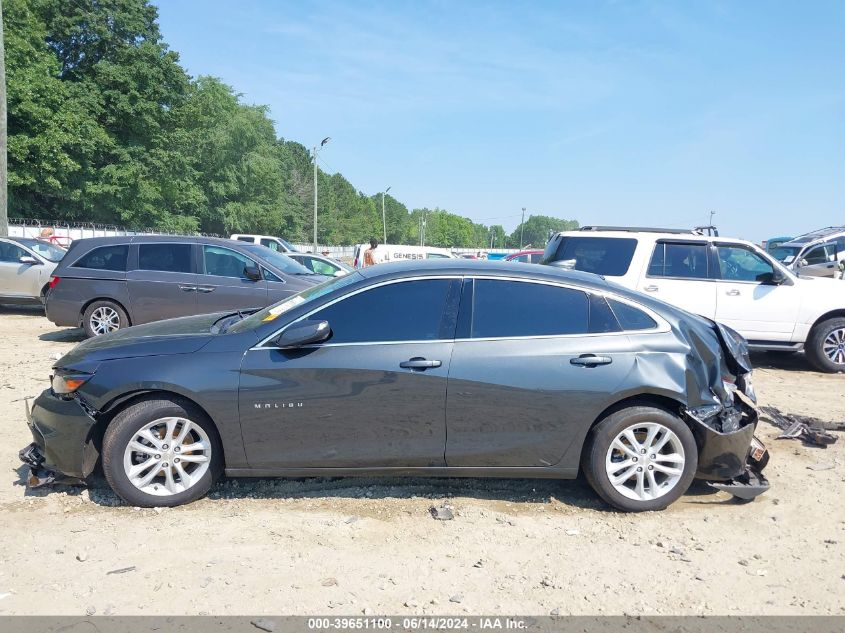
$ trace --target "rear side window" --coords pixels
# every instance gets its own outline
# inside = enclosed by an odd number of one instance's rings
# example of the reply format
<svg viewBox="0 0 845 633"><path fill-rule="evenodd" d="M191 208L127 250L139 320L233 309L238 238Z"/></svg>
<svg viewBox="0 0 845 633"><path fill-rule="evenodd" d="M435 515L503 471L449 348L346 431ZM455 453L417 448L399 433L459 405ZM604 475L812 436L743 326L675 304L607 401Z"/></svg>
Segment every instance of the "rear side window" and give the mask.
<svg viewBox="0 0 845 633"><path fill-rule="evenodd" d="M168 272L189 273L193 272L192 259L192 248L191 244L161 243L159 244L139 244L139 254L138 269L142 270Z"/></svg>
<svg viewBox="0 0 845 633"><path fill-rule="evenodd" d="M113 245L96 248L85 255L76 262L73 267L113 271L125 271L126 267L128 251L128 245L124 244L122 245Z"/></svg>
<svg viewBox="0 0 845 633"><path fill-rule="evenodd" d="M447 299L453 280L437 279L402 282L382 286L353 295L323 309L310 316L309 320L325 320L329 322L332 333L328 343L388 342L451 339L454 332L454 315L449 315L446 310Z"/></svg>
<svg viewBox="0 0 845 633"><path fill-rule="evenodd" d="M708 278L707 267L707 243L670 243L657 243L648 268L648 277L666 277L692 279L704 279Z"/></svg>
<svg viewBox="0 0 845 633"><path fill-rule="evenodd" d="M279 251L280 249L279 244L275 240L265 239L261 239L260 244L275 251Z"/></svg>
<svg viewBox="0 0 845 633"><path fill-rule="evenodd" d="M245 236L239 236L236 241L241 241L250 243L254 243L254 238Z"/></svg>
<svg viewBox="0 0 845 633"><path fill-rule="evenodd" d="M648 330L656 328L658 324L648 314L643 311L628 304L611 299L607 300L623 330L629 331Z"/></svg>
<svg viewBox="0 0 845 633"><path fill-rule="evenodd" d="M471 338L537 336L548 336L585 333L589 332L589 311L587 294L581 291L549 285L521 282L480 279L475 281L473 316Z"/></svg>
<svg viewBox="0 0 845 633"><path fill-rule="evenodd" d="M631 238L585 237L566 237L560 238L556 252L551 261L563 261L570 262L573 268L581 271L610 276L624 276L628 271L638 240Z"/></svg>

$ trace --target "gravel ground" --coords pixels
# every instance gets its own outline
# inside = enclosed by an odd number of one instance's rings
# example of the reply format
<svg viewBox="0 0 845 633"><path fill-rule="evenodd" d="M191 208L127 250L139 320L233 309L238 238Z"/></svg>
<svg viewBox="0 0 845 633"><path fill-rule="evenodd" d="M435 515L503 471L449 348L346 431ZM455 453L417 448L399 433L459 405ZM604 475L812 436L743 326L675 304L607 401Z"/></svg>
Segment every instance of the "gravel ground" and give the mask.
<svg viewBox="0 0 845 633"><path fill-rule="evenodd" d="M26 492L16 452L30 441L21 399L45 388L51 362L81 339L79 330L57 329L35 309L0 307L0 338L6 347L0 363L0 415L10 435L0 448L0 512L0 614L490 614L845 614L845 439L828 449L806 447L795 441L776 441L777 429L763 424L758 433L772 451L769 493L747 505L700 485L665 512L629 515L609 511L582 481L443 479L228 480L217 485L209 497L186 507L158 511L127 507L99 480L89 489L64 487ZM809 372L801 357L760 356L755 381L762 403L830 420L845 420L845 377ZM454 520L434 521L428 508L446 503L453 507Z"/></svg>

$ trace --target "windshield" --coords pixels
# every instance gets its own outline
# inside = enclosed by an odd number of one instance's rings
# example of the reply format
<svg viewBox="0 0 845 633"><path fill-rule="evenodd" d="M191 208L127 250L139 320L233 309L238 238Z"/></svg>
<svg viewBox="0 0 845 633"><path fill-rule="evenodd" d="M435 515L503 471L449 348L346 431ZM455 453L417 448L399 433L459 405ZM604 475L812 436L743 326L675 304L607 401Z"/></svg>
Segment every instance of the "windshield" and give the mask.
<svg viewBox="0 0 845 633"><path fill-rule="evenodd" d="M788 264L792 262L801 250L801 246L778 246L770 251L770 255L777 260L786 264Z"/></svg>
<svg viewBox="0 0 845 633"><path fill-rule="evenodd" d="M51 243L34 239L18 239L17 242L35 252L40 256L52 262L58 262L62 259L66 252L65 250Z"/></svg>
<svg viewBox="0 0 845 633"><path fill-rule="evenodd" d="M241 332L253 330L263 324L274 320L286 312L302 304L316 299L360 280L360 274L350 274L342 277L332 277L325 281L300 292L250 315L228 328L227 332Z"/></svg>
<svg viewBox="0 0 845 633"><path fill-rule="evenodd" d="M314 273L289 257L281 253L260 245L251 244L242 246L245 250L264 260L285 273L295 275L313 275Z"/></svg>

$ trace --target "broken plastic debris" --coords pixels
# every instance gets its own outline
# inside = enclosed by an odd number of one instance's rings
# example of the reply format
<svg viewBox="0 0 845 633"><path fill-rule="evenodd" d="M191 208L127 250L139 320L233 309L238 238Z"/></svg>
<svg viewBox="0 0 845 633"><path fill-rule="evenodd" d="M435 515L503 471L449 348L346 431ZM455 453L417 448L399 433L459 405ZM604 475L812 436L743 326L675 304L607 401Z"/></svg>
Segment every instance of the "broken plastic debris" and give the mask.
<svg viewBox="0 0 845 633"><path fill-rule="evenodd" d="M452 520L455 517L450 507L443 505L435 507L433 505L430 509L430 513L434 519L442 521Z"/></svg>

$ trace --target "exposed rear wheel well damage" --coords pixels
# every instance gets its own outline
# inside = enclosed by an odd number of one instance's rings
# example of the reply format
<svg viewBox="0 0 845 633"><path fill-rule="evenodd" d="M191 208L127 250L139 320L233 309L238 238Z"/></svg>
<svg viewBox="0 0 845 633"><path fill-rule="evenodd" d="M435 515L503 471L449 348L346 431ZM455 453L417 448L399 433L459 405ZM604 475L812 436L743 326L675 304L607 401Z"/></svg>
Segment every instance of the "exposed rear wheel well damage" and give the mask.
<svg viewBox="0 0 845 633"><path fill-rule="evenodd" d="M220 433L214 420L203 407L193 400L189 398L171 391L163 390L145 390L122 395L108 403L97 417L97 423L92 429L89 436L89 442L93 442L98 454L101 454L103 437L109 425L116 415L133 405L143 401L152 400L170 400L179 404L189 411L194 411L208 420L219 439ZM95 470L101 470L100 459ZM224 464L225 462L225 448L224 450Z"/></svg>

